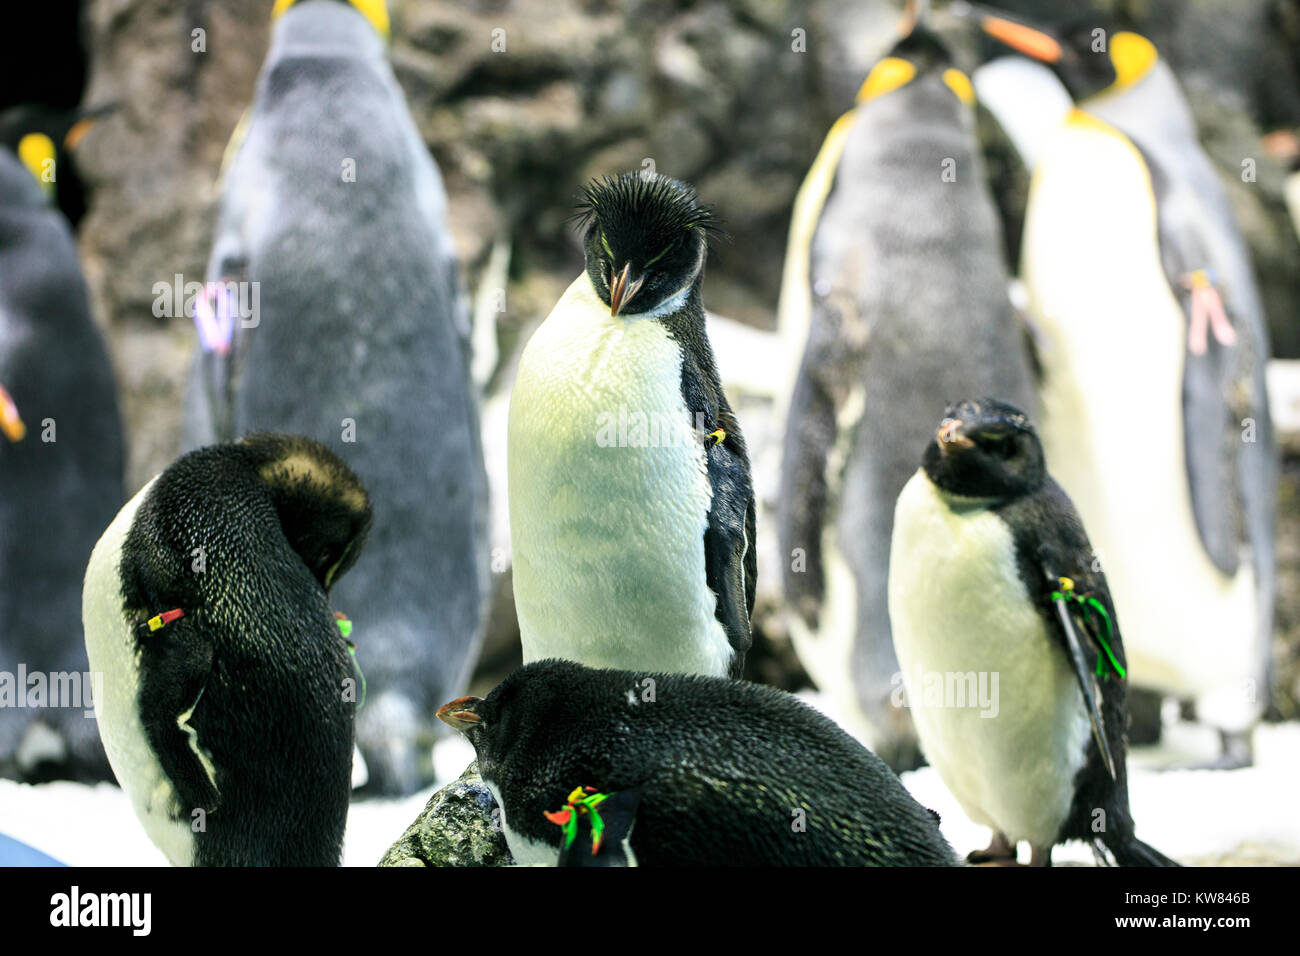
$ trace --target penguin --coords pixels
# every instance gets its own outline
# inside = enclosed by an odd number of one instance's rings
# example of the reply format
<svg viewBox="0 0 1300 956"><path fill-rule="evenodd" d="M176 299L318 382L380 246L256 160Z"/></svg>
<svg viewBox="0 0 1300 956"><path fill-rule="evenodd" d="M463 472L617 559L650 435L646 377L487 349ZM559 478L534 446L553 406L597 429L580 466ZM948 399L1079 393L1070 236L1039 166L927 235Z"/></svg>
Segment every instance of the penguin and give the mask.
<svg viewBox="0 0 1300 956"><path fill-rule="evenodd" d="M750 623L755 591L755 501L745 440L721 386L707 332L700 291L713 216L690 185L662 175L631 171L587 184L580 203L586 265L523 349L509 406L507 460L514 591L525 663L555 656L597 667L620 667L739 677L751 639Z"/></svg>
<svg viewBox="0 0 1300 956"><path fill-rule="evenodd" d="M434 708L467 680L481 644L489 586L488 490L479 425L479 398L470 376L470 330L441 177L417 130L387 57L387 10L380 0L277 2L271 43L251 108L236 134L225 171L205 294L195 303L200 339L187 402L185 447L191 448L261 430L292 432L322 441L357 473L377 503L366 563L341 584L335 598L353 623L368 692L357 718L357 738L368 778L363 791L379 795L406 795L433 781Z"/></svg>
<svg viewBox="0 0 1300 956"><path fill-rule="evenodd" d="M477 751L481 775L502 811L502 830L516 862L555 865L559 854L598 856L627 832L630 851L639 866L953 866L954 854L941 834L937 816L917 803L885 764L829 719L782 690L720 677L589 668L574 662L552 659L523 665L484 698L464 697L443 705L437 715L464 735ZM599 818L604 839L598 847L590 837Z"/></svg>
<svg viewBox="0 0 1300 956"><path fill-rule="evenodd" d="M11 152L0 147L0 622L0 673L15 681L21 667L30 676L43 673L48 681L76 680L81 700L47 697L44 707L18 706L0 689L0 775L30 782L64 777L89 782L113 779L90 712L93 690L79 624L80 576L91 547L124 500L123 477L125 454L113 369L103 339L94 322L74 238L66 221L43 194L37 180Z"/></svg>
<svg viewBox="0 0 1300 956"><path fill-rule="evenodd" d="M985 398L950 405L917 470L898 497L891 552L889 610L908 701L926 757L971 819L995 831L989 849L970 855L971 862L1014 860L1018 841L1029 842L1032 866L1050 866L1052 846L1073 839L1090 843L1099 859L1123 865L1166 866L1177 864L1136 838L1128 803L1125 757L1125 657L1119 622L1103 571L1096 570L1088 536L1070 499L1047 472L1042 446L1028 416L1007 402Z"/></svg>
<svg viewBox="0 0 1300 956"><path fill-rule="evenodd" d="M150 838L175 866L333 866L339 864L350 793L358 676L328 594L359 556L371 522L370 499L354 473L323 445L299 436L262 433L185 454L137 493L115 517L90 554L83 591L83 623L91 667L103 675L103 693L94 700L99 729L113 770Z"/></svg>
<svg viewBox="0 0 1300 956"><path fill-rule="evenodd" d="M563 839L557 863L558 867L631 867L639 865L630 843L630 838L640 800L639 788L601 795L593 787L577 787L570 793L562 809L544 814L550 822L563 828Z"/></svg>
<svg viewBox="0 0 1300 956"><path fill-rule="evenodd" d="M60 109L34 104L14 106L0 114L0 146L7 146L19 158L39 184L43 192L61 211L75 232L87 210L86 187L77 169L74 157L76 149L89 130L105 116L117 110L117 103L92 108Z"/></svg>
<svg viewBox="0 0 1300 956"><path fill-rule="evenodd" d="M1026 332L1011 304L1001 231L976 140L973 89L938 37L919 22L870 71L851 110L834 125L795 203L779 316L790 356L801 356L786 416L778 517L784 584L792 638L801 661L855 733L897 770L913 769L921 760L907 712L898 706L899 687L886 596L894 504L932 430L933 407L962 395L994 392L1033 408L1035 383Z"/></svg>
<svg viewBox="0 0 1300 956"><path fill-rule="evenodd" d="M1104 52L1093 52L1098 27L1055 34L982 11L975 14L984 32L1052 67L1077 103L1045 148L1035 170L1026 218L1021 269L1032 318L1042 337L1041 435L1049 462L1085 519L1132 636L1129 648L1135 684L1194 701L1199 719L1221 732L1225 767L1250 762L1249 733L1267 705L1275 581L1276 451L1266 392L1268 333L1247 250L1216 174L1197 141L1195 125L1175 78L1148 39L1128 31L1110 31Z"/></svg>

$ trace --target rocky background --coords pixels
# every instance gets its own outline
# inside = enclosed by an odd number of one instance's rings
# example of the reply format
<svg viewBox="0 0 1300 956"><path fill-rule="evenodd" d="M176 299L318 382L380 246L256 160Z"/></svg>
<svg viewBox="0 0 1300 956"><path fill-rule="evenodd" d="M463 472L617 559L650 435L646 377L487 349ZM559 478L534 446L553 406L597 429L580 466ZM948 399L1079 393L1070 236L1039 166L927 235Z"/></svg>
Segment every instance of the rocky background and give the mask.
<svg viewBox="0 0 1300 956"><path fill-rule="evenodd" d="M471 291L505 286L507 306L495 329L500 359L488 393L507 379L516 347L581 267L581 251L567 220L576 190L590 176L645 166L692 182L720 214L731 237L712 255L705 299L712 310L759 329L773 329L789 214L794 195L834 118L846 109L872 62L890 42L901 0L644 0L621 4L602 0L390 0L393 28L392 59L416 120L446 178L454 233ZM222 152L254 88L267 43L272 0L84 0L78 18L86 62L85 105L119 104L84 140L75 158L92 198L78 235L96 312L106 331L120 381L129 447L128 494L172 460L178 449L181 392L195 338L189 318L158 319L151 312L154 282L203 278ZM1004 0L1003 7L1052 21L1112 12L1132 17L1179 72L1255 253L1277 356L1300 359L1300 247L1282 204L1283 165L1262 151L1261 134L1300 125L1300 0ZM1282 492L1282 600L1278 654L1281 715L1297 717L1300 670L1300 448L1291 445ZM508 581L499 582L491 669L507 667L514 647ZM777 642L756 661L767 679L790 686L800 682L791 657ZM1256 182L1240 181L1244 158L1256 159ZM1000 198L1014 220L1017 197L1009 186Z"/></svg>

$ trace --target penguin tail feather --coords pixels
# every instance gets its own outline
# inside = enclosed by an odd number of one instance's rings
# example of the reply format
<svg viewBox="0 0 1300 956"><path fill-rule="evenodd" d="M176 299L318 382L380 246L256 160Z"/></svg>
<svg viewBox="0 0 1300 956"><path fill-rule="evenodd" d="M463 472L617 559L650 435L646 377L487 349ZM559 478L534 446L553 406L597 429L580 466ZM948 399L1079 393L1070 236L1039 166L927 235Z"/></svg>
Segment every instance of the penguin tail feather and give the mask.
<svg viewBox="0 0 1300 956"><path fill-rule="evenodd" d="M1132 835L1127 838L1121 838L1105 843L1105 847L1113 858L1116 865L1123 867L1178 867L1182 865Z"/></svg>

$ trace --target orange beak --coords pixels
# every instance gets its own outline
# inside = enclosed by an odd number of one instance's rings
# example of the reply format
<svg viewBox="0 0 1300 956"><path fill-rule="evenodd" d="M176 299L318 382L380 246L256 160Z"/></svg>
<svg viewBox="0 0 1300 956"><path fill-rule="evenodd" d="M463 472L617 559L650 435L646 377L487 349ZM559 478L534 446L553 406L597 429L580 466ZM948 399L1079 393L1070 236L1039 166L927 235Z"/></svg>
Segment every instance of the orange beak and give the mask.
<svg viewBox="0 0 1300 956"><path fill-rule="evenodd" d="M630 281L630 261L613 280L610 286L610 308L611 316L617 316L621 310L625 302L633 297L642 285L645 277L640 277L634 281Z"/></svg>
<svg viewBox="0 0 1300 956"><path fill-rule="evenodd" d="M1043 32L1019 23L997 17L987 16L981 20L981 27L989 36L1030 57L1046 63L1060 62L1062 56L1062 48L1054 38Z"/></svg>
<svg viewBox="0 0 1300 956"><path fill-rule="evenodd" d="M436 712L436 717L458 731L464 732L481 722L481 717L469 708L479 703L484 699L478 697L468 696L453 700L439 708Z"/></svg>

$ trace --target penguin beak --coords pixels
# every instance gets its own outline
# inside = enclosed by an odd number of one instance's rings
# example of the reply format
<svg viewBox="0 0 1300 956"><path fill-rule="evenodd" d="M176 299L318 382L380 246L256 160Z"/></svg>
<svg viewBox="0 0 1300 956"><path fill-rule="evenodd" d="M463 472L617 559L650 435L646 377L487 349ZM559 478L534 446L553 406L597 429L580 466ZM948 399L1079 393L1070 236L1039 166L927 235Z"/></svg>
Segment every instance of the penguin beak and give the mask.
<svg viewBox="0 0 1300 956"><path fill-rule="evenodd" d="M1044 32L1010 20L992 16L983 16L980 22L980 26L986 34L1025 55L1045 63L1058 63L1062 58L1062 47L1056 39Z"/></svg>
<svg viewBox="0 0 1300 956"><path fill-rule="evenodd" d="M471 709L482 702L483 698L468 696L451 701L439 708L436 712L436 717L456 730L463 733L480 724L482 718Z"/></svg>
<svg viewBox="0 0 1300 956"><path fill-rule="evenodd" d="M621 310L625 302L631 299L640 288L644 280L644 275L634 280L630 280L630 261L613 280L610 286L610 308L611 316L617 316Z"/></svg>
<svg viewBox="0 0 1300 956"><path fill-rule="evenodd" d="M948 418L941 423L936 435L940 451L945 454L953 450L962 449L967 449L974 446L973 440L961 434L960 430L964 423L960 419Z"/></svg>

